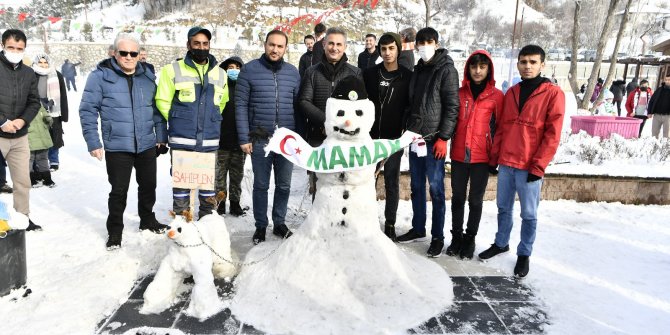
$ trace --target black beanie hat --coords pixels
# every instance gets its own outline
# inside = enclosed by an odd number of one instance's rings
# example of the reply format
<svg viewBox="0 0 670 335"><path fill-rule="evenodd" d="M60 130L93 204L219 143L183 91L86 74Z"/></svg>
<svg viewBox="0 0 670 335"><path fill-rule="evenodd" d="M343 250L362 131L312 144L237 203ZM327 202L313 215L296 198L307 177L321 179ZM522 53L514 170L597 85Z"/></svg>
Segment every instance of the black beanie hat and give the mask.
<svg viewBox="0 0 670 335"><path fill-rule="evenodd" d="M402 51L402 46L401 37L399 34L392 32L386 32L381 36L379 40L381 41L382 37L389 35L388 36L392 37L400 53L401 49ZM381 45L382 44L378 43L378 47L381 51Z"/></svg>
<svg viewBox="0 0 670 335"><path fill-rule="evenodd" d="M355 76L347 76L338 82L331 96L333 98L339 99L350 100L354 101L368 98L364 83L360 79Z"/></svg>

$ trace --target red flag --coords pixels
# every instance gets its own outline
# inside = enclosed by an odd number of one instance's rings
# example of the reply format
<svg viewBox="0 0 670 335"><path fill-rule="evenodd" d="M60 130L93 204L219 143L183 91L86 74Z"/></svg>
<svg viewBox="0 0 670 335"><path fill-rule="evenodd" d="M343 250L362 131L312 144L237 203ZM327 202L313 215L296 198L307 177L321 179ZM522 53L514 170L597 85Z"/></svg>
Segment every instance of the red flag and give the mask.
<svg viewBox="0 0 670 335"><path fill-rule="evenodd" d="M2 9L0 9L0 15L7 13L6 12L6 10Z"/></svg>
<svg viewBox="0 0 670 335"><path fill-rule="evenodd" d="M54 24L62 19L63 18L57 17L55 17L49 16L48 19L52 24Z"/></svg>
<svg viewBox="0 0 670 335"><path fill-rule="evenodd" d="M28 15L28 13L19 13L18 16L18 21L21 22L25 21L25 20Z"/></svg>

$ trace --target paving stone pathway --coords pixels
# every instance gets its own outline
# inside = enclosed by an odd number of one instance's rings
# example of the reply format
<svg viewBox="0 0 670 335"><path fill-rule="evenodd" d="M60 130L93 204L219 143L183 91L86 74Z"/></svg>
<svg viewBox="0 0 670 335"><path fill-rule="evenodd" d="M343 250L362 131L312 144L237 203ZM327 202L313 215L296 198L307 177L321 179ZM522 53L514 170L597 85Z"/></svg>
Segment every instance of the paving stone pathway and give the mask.
<svg viewBox="0 0 670 335"><path fill-rule="evenodd" d="M454 304L449 310L432 318L422 325L406 332L414 334L542 334L544 328L550 321L548 316L529 287L514 278L497 276L453 276L452 280L454 284ZM97 334L123 334L130 330L139 335L180 333L172 330L177 330L189 334L264 334L264 333L236 320L229 309L225 309L218 314L202 322L183 314L188 302L189 290L185 292L184 299L171 308L158 315L143 315L138 312L143 303L142 296L153 277L149 276L138 280L127 301L107 318L100 321ZM216 283L219 296L228 300L232 294L232 284L219 279Z"/></svg>

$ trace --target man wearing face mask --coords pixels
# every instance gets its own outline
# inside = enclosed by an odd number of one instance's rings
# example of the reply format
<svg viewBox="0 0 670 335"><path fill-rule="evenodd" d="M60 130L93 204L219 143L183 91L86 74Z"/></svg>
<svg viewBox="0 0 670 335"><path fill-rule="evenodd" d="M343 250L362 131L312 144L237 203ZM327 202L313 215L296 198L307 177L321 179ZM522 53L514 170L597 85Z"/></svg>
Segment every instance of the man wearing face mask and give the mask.
<svg viewBox="0 0 670 335"><path fill-rule="evenodd" d="M184 58L162 67L155 98L157 107L168 123L168 143L172 150L180 150L200 152L215 152L219 149L220 129L223 110L229 100L228 95L227 75L223 68L218 67L215 57L209 54L211 35L210 31L201 27L193 27L187 32L187 52ZM173 188L173 211L178 214L189 209L190 199L190 189ZM215 195L215 191L199 190L199 217L212 213L215 206L205 200Z"/></svg>
<svg viewBox="0 0 670 335"><path fill-rule="evenodd" d="M230 202L229 213L235 216L243 216L248 208L242 208L240 204L241 188L241 184L243 177L243 171L246 155L241 149L238 142L238 135L236 126L235 107L234 101L236 84L240 70L245 64L240 57L233 56L221 63L220 67L226 70L228 78L229 99L232 103L227 103L222 114L223 119L221 123L221 133L217 155L216 184L216 192L223 191L229 198ZM217 210L218 215L222 215L226 213L225 198L219 204ZM229 177L230 183L226 182Z"/></svg>
<svg viewBox="0 0 670 335"><path fill-rule="evenodd" d="M447 150L447 141L452 137L457 120L459 108L458 86L458 75L452 59L443 48L438 48L439 35L433 28L427 27L417 32L415 45L421 58L415 68L409 88L410 112L406 129L424 135L428 154L424 157L420 157L414 152L410 152L409 156L413 214L412 229L397 238L398 242L405 243L426 240L426 179L428 179L430 196L432 201L432 217L431 242L427 253L428 257L439 257L444 246L445 197L444 180L445 172L444 167Z"/></svg>
<svg viewBox="0 0 670 335"><path fill-rule="evenodd" d="M7 163L14 186L13 198L15 211L29 216L29 191L31 186L29 171L30 148L27 133L29 124L38 113L40 106L38 90L38 81L33 70L22 62L27 42L26 36L21 30L9 29L2 34L2 45L3 49L0 54L0 150ZM34 224L31 219L26 230L41 230L41 226Z"/></svg>

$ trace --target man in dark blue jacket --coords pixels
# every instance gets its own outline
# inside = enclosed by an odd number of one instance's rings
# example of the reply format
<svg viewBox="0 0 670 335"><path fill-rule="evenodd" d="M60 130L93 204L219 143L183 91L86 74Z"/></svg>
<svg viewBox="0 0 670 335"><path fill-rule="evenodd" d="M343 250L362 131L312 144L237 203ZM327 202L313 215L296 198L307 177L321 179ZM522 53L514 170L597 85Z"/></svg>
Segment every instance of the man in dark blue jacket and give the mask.
<svg viewBox="0 0 670 335"><path fill-rule="evenodd" d="M123 224L123 218L131 174L134 166L138 185L138 213L140 217L140 230L149 230L155 233L162 233L167 227L157 221L153 209L156 198L156 157L159 150L167 141L166 122L157 110L153 98L156 92L155 75L138 64L139 48L139 41L130 34L120 33L114 42L115 56L101 62L88 78L81 102L79 111L83 133L90 155L100 160L105 156L108 178L112 188L108 200L109 215L106 223L109 237L106 246L109 251L121 247ZM100 117L103 143L98 132L98 119Z"/></svg>
<svg viewBox="0 0 670 335"><path fill-rule="evenodd" d="M265 234L268 223L267 213L269 184L272 168L275 175L275 188L272 214L273 234L285 238L289 237L292 233L284 223L290 190L293 165L282 156L271 152L266 156L263 148L267 145L269 137L281 126L295 131L294 104L298 96L300 80L298 69L283 60L289 38L283 31L273 30L267 34L265 42L265 53L259 58L248 63L240 72L235 93L236 121L240 146L246 154L250 154L254 176L253 195L253 210L256 228L253 238L254 245L265 241Z"/></svg>

